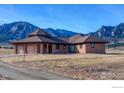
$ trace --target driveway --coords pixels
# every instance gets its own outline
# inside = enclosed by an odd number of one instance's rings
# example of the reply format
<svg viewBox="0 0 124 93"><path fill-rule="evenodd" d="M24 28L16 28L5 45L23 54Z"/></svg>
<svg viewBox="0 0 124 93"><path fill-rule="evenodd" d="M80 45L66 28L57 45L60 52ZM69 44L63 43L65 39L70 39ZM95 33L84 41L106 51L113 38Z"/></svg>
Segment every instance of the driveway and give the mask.
<svg viewBox="0 0 124 93"><path fill-rule="evenodd" d="M6 77L8 77L15 80L70 80L72 79L61 76L51 73L43 72L44 71L31 70L23 68L20 68L16 67L4 62L0 62L0 74Z"/></svg>

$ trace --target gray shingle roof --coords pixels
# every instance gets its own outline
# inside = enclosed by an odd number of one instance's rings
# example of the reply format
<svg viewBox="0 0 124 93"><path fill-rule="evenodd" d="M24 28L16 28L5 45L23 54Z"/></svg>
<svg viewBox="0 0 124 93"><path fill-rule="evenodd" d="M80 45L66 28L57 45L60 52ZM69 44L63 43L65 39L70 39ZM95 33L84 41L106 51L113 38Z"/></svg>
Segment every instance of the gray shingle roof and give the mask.
<svg viewBox="0 0 124 93"><path fill-rule="evenodd" d="M49 34L42 29L38 29L35 31L30 34L29 33L29 37L34 36L43 36L50 37L50 34Z"/></svg>
<svg viewBox="0 0 124 93"><path fill-rule="evenodd" d="M34 36L30 37L20 40L12 42L13 43L36 43L34 42L39 43L66 43L66 42L60 39L54 37L50 37L49 39L49 37L37 36Z"/></svg>
<svg viewBox="0 0 124 93"><path fill-rule="evenodd" d="M40 42L45 43L43 42L48 43L63 43L61 44L65 43L63 44L68 43L72 44L79 43L88 43L92 42L103 43L107 43L107 41L97 38L93 36L88 35L86 36L81 35L83 34L78 34L73 36L69 38L58 38L50 36L48 33L41 29L39 29L29 35L29 37L24 39L12 42L13 43L31 43Z"/></svg>

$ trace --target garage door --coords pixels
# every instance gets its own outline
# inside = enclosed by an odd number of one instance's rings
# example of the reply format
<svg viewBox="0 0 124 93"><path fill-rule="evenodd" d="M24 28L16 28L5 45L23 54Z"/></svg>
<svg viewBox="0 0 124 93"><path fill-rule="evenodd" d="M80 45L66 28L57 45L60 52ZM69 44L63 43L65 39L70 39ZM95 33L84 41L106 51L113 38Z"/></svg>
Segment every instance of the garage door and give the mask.
<svg viewBox="0 0 124 93"><path fill-rule="evenodd" d="M36 52L35 51L34 45L28 45L27 48L27 52L28 54L32 54Z"/></svg>
<svg viewBox="0 0 124 93"><path fill-rule="evenodd" d="M17 53L20 54L24 54L24 47L20 45L18 46L17 47Z"/></svg>

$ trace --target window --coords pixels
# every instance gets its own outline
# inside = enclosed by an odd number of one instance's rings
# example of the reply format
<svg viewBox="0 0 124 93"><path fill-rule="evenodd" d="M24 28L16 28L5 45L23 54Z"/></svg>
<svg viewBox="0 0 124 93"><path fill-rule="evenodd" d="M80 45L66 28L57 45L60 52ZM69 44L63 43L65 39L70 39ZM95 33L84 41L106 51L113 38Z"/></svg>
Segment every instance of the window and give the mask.
<svg viewBox="0 0 124 93"><path fill-rule="evenodd" d="M91 48L95 48L95 43L91 43Z"/></svg>
<svg viewBox="0 0 124 93"><path fill-rule="evenodd" d="M59 44L56 44L56 49L59 49Z"/></svg>
<svg viewBox="0 0 124 93"><path fill-rule="evenodd" d="M80 48L82 48L82 44L80 44Z"/></svg>
<svg viewBox="0 0 124 93"><path fill-rule="evenodd" d="M66 49L66 44L64 44L63 47L63 49Z"/></svg>
<svg viewBox="0 0 124 93"><path fill-rule="evenodd" d="M47 47L47 45L45 43L44 46L45 50Z"/></svg>

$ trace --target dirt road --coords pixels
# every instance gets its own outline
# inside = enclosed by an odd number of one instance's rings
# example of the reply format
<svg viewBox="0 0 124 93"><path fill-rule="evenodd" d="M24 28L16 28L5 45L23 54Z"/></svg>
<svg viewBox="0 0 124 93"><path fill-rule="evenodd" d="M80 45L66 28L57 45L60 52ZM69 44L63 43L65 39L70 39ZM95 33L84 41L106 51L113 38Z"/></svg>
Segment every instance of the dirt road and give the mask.
<svg viewBox="0 0 124 93"><path fill-rule="evenodd" d="M9 64L8 63L0 62L0 74L5 77L8 77L15 80L70 80L70 78L68 78L61 76L51 73L48 73L41 71L32 70L21 68L16 67Z"/></svg>

